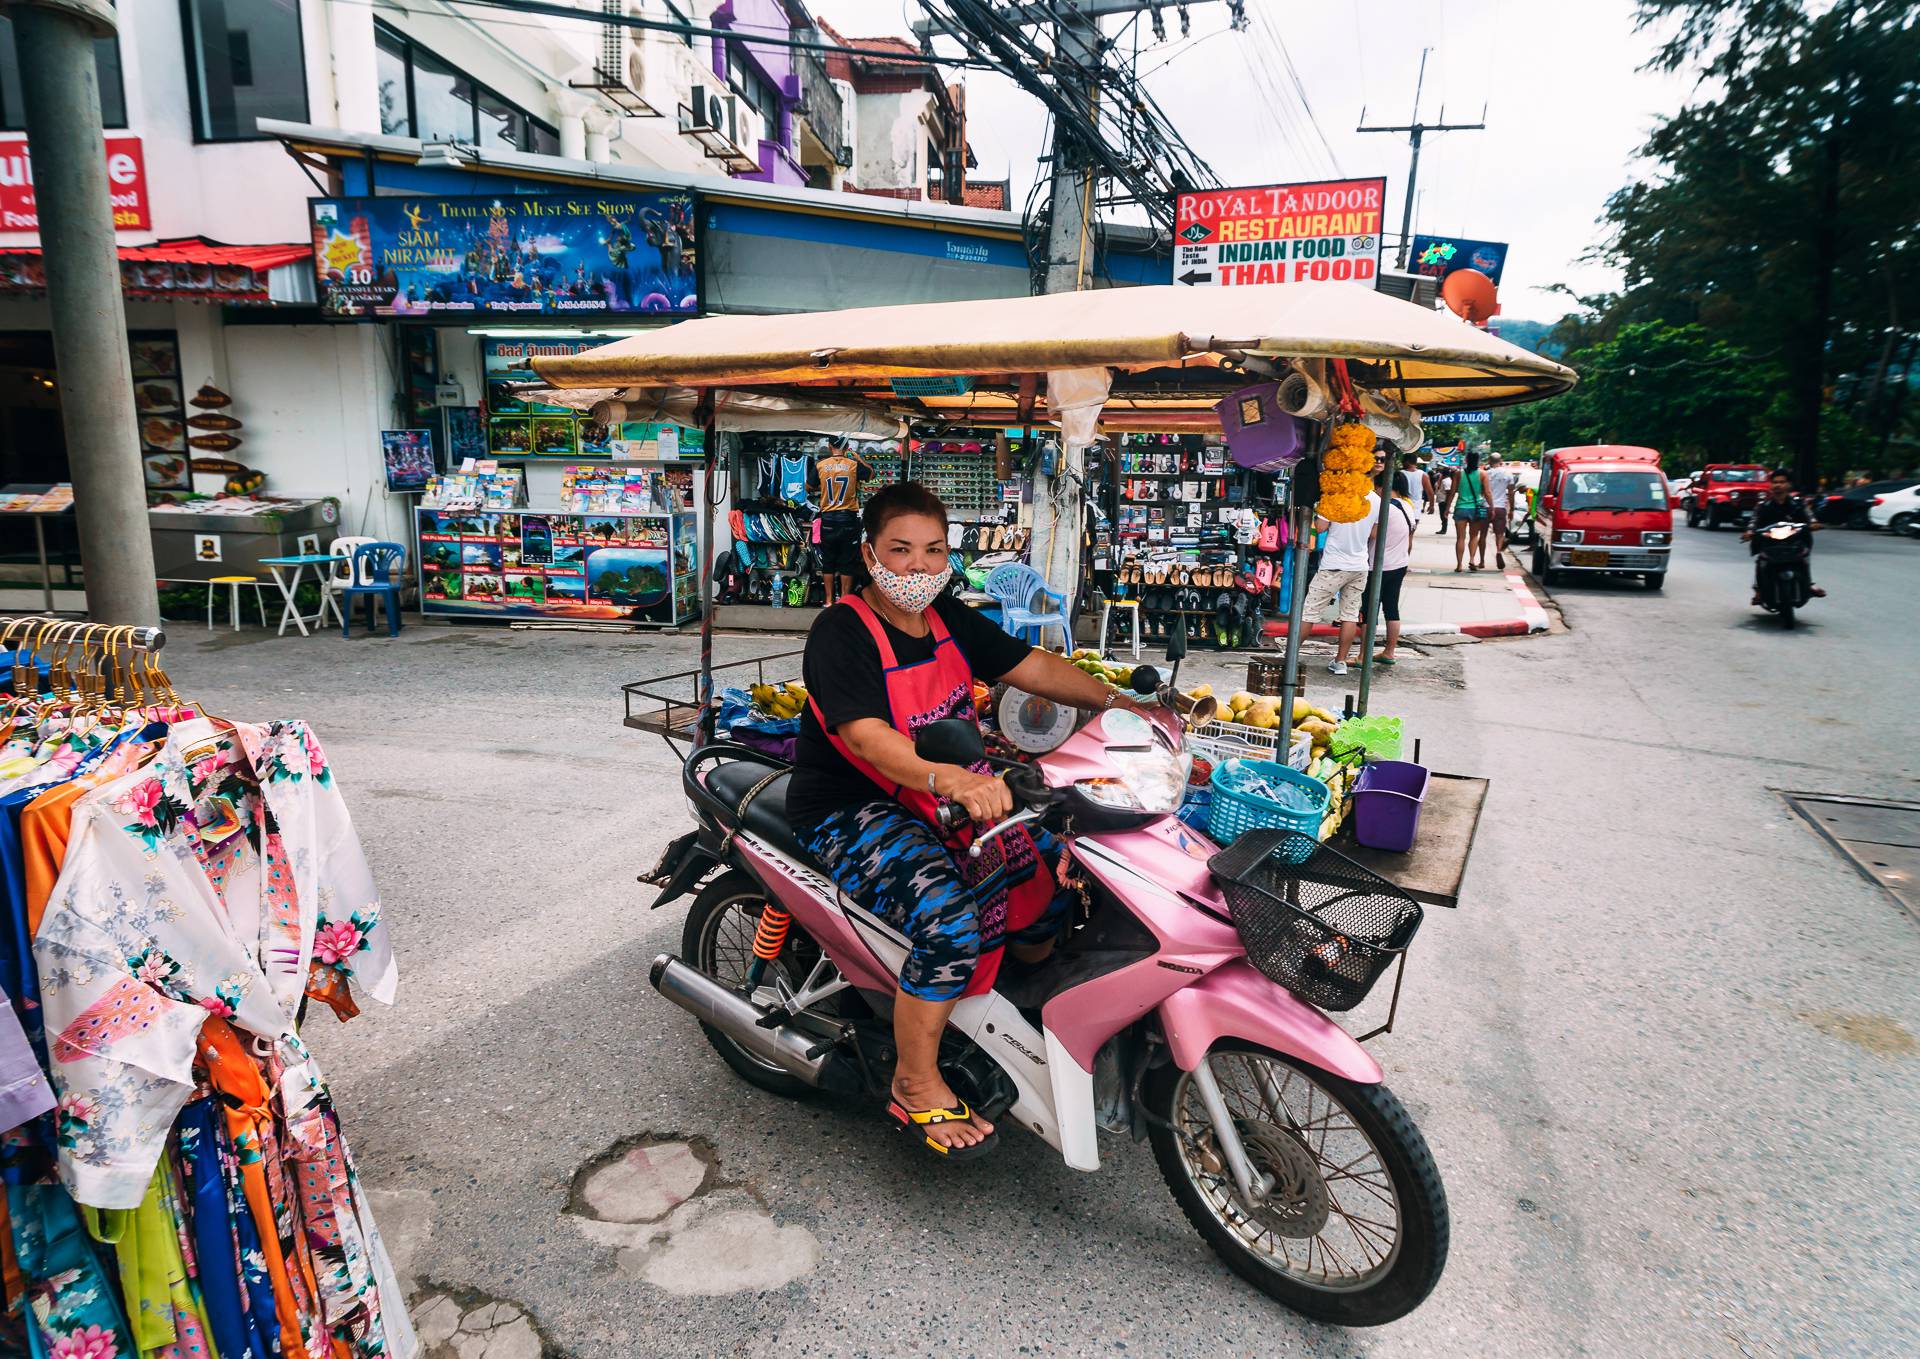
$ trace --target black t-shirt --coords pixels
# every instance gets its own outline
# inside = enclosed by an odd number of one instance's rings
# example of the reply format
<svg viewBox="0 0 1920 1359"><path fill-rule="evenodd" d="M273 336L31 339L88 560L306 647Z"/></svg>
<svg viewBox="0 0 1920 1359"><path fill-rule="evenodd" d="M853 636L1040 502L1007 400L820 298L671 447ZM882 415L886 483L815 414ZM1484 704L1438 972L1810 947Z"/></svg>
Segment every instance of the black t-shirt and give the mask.
<svg viewBox="0 0 1920 1359"><path fill-rule="evenodd" d="M797 828L810 828L833 812L885 796L881 788L836 751L812 708L816 703L831 729L864 717L893 722L879 653L872 636L851 606L842 602L824 611L812 625L803 657L803 680L813 701L802 713L795 768L787 799L790 822ZM1032 649L959 600L944 594L933 606L977 679L996 681L1020 664ZM934 646L933 636L911 637L882 620L899 665L931 660Z"/></svg>
<svg viewBox="0 0 1920 1359"><path fill-rule="evenodd" d="M1780 522L1811 523L1811 517L1807 509L1798 497L1791 497L1784 503L1775 503L1770 497L1756 507L1752 514L1751 528L1756 531Z"/></svg>

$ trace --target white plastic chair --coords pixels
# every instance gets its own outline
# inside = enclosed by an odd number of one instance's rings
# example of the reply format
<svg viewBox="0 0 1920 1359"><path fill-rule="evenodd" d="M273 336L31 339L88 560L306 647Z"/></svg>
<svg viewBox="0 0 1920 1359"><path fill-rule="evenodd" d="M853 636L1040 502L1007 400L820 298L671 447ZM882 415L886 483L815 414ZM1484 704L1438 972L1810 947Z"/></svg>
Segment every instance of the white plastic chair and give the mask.
<svg viewBox="0 0 1920 1359"><path fill-rule="evenodd" d="M380 540L370 536L345 536L334 538L328 550L334 561L320 574L323 599L320 615L323 622L327 606L331 606L337 621L344 622L341 612L340 593L353 583L353 558L357 548ZM363 564L359 584L364 585L373 584Z"/></svg>

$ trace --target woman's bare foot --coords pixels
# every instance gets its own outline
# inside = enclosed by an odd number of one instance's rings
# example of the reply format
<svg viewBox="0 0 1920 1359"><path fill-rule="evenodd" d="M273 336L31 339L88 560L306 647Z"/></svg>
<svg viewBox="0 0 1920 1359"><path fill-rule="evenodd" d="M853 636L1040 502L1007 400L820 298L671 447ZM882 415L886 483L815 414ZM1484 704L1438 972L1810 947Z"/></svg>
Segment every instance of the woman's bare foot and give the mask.
<svg viewBox="0 0 1920 1359"><path fill-rule="evenodd" d="M896 1073L891 1086L891 1097L904 1109L911 1111L957 1107L960 1101L948 1084L937 1073L929 1078L915 1078ZM928 1124L920 1128L928 1137L944 1146L959 1148L977 1144L993 1131L993 1126L975 1113L970 1121Z"/></svg>

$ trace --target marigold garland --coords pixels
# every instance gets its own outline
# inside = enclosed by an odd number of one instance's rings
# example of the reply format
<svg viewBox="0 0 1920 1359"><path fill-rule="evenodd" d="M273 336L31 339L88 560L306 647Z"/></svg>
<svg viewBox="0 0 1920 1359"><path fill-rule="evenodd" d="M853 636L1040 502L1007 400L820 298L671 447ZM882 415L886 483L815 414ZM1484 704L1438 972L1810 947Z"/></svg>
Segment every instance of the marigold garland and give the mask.
<svg viewBox="0 0 1920 1359"><path fill-rule="evenodd" d="M1366 516L1366 503L1363 497L1350 494L1323 494L1317 506L1317 514L1331 522L1340 523L1350 523L1359 521Z"/></svg>

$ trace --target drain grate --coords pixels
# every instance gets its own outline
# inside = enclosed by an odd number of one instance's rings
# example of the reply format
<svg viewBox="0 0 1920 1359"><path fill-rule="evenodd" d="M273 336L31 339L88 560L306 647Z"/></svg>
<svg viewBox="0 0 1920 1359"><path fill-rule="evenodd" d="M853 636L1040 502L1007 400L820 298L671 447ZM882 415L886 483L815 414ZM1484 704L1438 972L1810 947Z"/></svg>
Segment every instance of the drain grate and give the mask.
<svg viewBox="0 0 1920 1359"><path fill-rule="evenodd" d="M1869 879L1883 887L1915 917L1920 919L1920 803L1797 792L1782 793L1791 807Z"/></svg>

